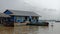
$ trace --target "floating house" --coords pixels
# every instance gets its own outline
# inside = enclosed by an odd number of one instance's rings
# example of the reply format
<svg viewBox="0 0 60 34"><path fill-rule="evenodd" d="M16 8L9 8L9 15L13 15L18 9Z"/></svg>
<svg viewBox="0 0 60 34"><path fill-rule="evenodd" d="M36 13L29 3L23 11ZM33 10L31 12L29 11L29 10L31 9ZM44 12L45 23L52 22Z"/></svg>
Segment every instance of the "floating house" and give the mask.
<svg viewBox="0 0 60 34"><path fill-rule="evenodd" d="M13 10L5 10L7 11L3 12L11 17L9 18L8 19L9 22L18 23L26 23L24 22L29 21L31 23L37 23L40 16L41 15L36 14L35 12L29 11L25 11Z"/></svg>
<svg viewBox="0 0 60 34"><path fill-rule="evenodd" d="M3 13L0 13L0 24L2 24L6 22L7 22L8 18L10 18L10 16Z"/></svg>

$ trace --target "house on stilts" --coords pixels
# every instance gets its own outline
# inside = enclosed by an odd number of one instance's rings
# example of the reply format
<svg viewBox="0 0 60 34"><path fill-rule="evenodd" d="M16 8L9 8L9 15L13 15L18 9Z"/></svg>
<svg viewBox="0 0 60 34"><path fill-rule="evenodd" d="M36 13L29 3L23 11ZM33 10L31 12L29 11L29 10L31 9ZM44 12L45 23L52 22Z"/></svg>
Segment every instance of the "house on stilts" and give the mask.
<svg viewBox="0 0 60 34"><path fill-rule="evenodd" d="M3 13L0 13L0 24L4 24L8 22L8 18L10 18L10 16Z"/></svg>
<svg viewBox="0 0 60 34"><path fill-rule="evenodd" d="M24 22L29 21L31 23L37 23L39 19L40 15L36 14L35 12L29 11L25 11L13 10L7 10L3 12L5 13L3 14L9 15L11 17L9 18L8 19L8 24L9 22L16 23L26 23Z"/></svg>

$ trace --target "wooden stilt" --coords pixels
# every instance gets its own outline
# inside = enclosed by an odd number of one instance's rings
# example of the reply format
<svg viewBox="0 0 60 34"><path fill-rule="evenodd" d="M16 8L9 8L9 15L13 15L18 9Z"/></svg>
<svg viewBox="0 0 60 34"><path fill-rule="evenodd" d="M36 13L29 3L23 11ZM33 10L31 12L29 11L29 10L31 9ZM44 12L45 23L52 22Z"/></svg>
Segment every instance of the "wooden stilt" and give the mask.
<svg viewBox="0 0 60 34"><path fill-rule="evenodd" d="M2 17L1 19L1 25L2 23Z"/></svg>

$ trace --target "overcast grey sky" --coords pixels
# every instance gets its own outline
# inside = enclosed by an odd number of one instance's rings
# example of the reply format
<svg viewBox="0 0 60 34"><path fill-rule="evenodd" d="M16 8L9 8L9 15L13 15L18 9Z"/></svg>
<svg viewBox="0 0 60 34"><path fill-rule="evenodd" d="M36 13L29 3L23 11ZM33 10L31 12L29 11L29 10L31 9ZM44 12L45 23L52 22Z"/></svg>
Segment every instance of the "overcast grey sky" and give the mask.
<svg viewBox="0 0 60 34"><path fill-rule="evenodd" d="M39 18L41 19L55 19L60 20L60 0L0 0L0 12L2 12L6 10L7 9L22 10L30 11L34 11L43 17Z"/></svg>

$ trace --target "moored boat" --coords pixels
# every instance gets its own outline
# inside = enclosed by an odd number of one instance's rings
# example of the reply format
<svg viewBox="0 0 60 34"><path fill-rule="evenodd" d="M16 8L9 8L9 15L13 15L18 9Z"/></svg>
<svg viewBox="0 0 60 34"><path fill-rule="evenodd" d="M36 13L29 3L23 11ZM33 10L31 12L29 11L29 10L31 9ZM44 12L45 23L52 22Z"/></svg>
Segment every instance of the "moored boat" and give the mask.
<svg viewBox="0 0 60 34"><path fill-rule="evenodd" d="M29 25L40 26L48 26L50 24L47 22L40 22L36 23L28 23L25 25Z"/></svg>

